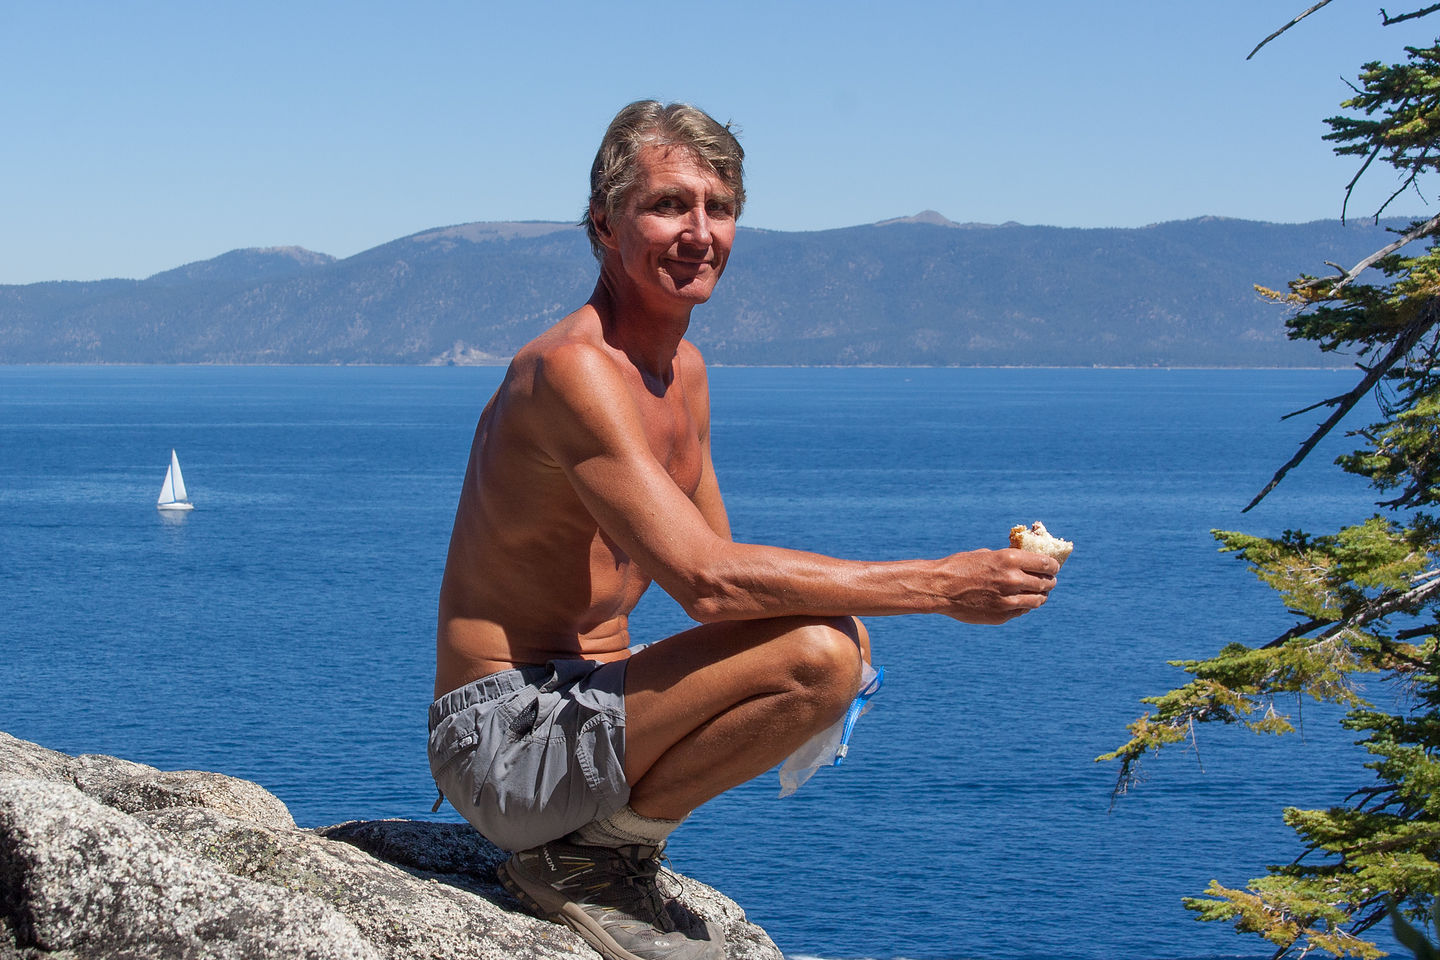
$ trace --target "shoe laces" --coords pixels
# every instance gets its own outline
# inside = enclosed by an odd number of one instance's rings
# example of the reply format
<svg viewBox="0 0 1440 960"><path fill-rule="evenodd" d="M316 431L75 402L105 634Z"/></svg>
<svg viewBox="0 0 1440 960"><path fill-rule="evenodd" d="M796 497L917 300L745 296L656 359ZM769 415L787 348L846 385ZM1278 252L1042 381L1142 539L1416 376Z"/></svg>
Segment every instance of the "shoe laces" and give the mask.
<svg viewBox="0 0 1440 960"><path fill-rule="evenodd" d="M665 932L673 931L673 925L664 905L670 897L660 889L659 877L661 861L646 848L632 847L614 850L613 866L617 881L612 895L606 898L612 906Z"/></svg>
<svg viewBox="0 0 1440 960"><path fill-rule="evenodd" d="M665 901L678 899L683 891L676 878L676 872L670 859L661 849L654 858L655 870L655 887ZM662 888L662 878L664 882L663 887L669 887L668 891ZM664 870L660 870L663 865Z"/></svg>

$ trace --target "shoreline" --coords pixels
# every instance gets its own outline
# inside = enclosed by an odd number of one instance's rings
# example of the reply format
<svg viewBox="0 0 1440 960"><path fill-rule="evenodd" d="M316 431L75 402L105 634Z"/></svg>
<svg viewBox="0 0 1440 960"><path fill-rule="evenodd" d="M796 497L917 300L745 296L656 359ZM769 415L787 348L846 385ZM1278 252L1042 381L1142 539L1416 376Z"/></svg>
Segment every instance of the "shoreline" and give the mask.
<svg viewBox="0 0 1440 960"><path fill-rule="evenodd" d="M1287 365L1158 365L1093 364L1085 365L1032 364L986 364L964 365L940 364L740 364L706 361L707 369L728 369L939 370L1028 370L1217 371L1290 371L1351 372L1356 369L1354 363L1331 366ZM491 363L445 364L427 363L215 363L201 362L151 363L129 362L46 362L0 363L0 369L67 368L232 368L321 369L359 368L372 369L437 369L470 368L506 369L509 363L507 359Z"/></svg>

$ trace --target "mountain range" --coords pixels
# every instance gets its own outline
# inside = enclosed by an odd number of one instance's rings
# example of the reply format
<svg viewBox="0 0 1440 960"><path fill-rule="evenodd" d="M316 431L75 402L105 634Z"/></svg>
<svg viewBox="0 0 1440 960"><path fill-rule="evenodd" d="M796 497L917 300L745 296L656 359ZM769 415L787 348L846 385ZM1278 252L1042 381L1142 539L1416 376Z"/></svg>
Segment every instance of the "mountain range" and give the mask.
<svg viewBox="0 0 1440 960"><path fill-rule="evenodd" d="M1328 262L1350 265L1393 239L1390 222L1281 224L1207 217L1134 228L1069 228L955 223L930 210L917 215L847 228L802 233L741 228L726 274L712 300L695 311L689 334L713 364L1158 366L1343 366L1352 361L1285 337L1286 309L1260 299L1252 285L1280 288L1298 273L1329 274ZM496 363L587 299L598 271L582 229L555 222L480 222L423 231L341 259L295 247L238 250L140 279L0 285L0 363Z"/></svg>

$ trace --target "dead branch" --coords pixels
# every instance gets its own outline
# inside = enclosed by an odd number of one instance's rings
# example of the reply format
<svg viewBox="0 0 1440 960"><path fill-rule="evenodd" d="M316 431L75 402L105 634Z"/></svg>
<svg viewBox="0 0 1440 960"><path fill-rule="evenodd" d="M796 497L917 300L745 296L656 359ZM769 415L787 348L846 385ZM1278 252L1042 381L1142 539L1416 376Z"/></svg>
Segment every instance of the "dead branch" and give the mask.
<svg viewBox="0 0 1440 960"><path fill-rule="evenodd" d="M1419 10L1393 17L1388 14L1383 7L1381 8L1382 20L1382 25L1386 26L1412 19L1423 17L1440 9L1440 2Z"/></svg>
<svg viewBox="0 0 1440 960"><path fill-rule="evenodd" d="M1403 193L1413 187L1424 203L1424 195L1418 189L1419 166L1430 157L1432 148L1427 146L1411 164L1411 169L1404 181L1376 211L1373 217L1377 223L1380 217L1389 206Z"/></svg>
<svg viewBox="0 0 1440 960"><path fill-rule="evenodd" d="M1321 626L1331 625L1330 629L1312 639L1317 643L1333 638L1344 629L1357 627L1411 605L1427 600L1440 591L1440 579L1435 579L1433 570L1430 574L1422 574L1412 580L1416 585L1403 592L1387 591L1364 605L1355 613L1339 620L1315 619L1296 625L1258 649L1271 649L1281 646L1290 640L1308 633ZM1398 632L1397 639L1405 638L1407 634L1415 636L1426 634L1432 631L1433 627Z"/></svg>
<svg viewBox="0 0 1440 960"><path fill-rule="evenodd" d="M1427 308L1418 311L1415 317L1401 334L1385 358L1375 365L1353 389L1338 400L1330 416L1311 434L1292 458L1278 470L1267 485L1241 512L1247 512L1267 496L1291 469L1301 463L1311 451L1375 385L1389 369L1399 362L1440 319L1440 312ZM1348 282L1362 267L1357 267L1344 282ZM1369 260L1379 259L1375 254ZM1432 222L1440 222L1439 216Z"/></svg>
<svg viewBox="0 0 1440 960"><path fill-rule="evenodd" d="M1440 593L1440 580L1434 580L1399 593L1390 590L1365 604L1359 611L1336 624L1319 637L1317 642L1332 638L1345 630L1361 626L1369 622L1427 601Z"/></svg>
<svg viewBox="0 0 1440 960"><path fill-rule="evenodd" d="M1294 18L1288 23L1265 38L1247 55L1246 60L1251 59L1260 49L1311 14L1328 4L1331 0L1321 0Z"/></svg>
<svg viewBox="0 0 1440 960"><path fill-rule="evenodd" d="M1409 243L1435 231L1440 225L1440 213L1410 231L1399 239L1371 254L1349 270L1329 291L1333 295L1353 281L1359 274L1379 260Z"/></svg>
<svg viewBox="0 0 1440 960"><path fill-rule="evenodd" d="M1330 619L1315 619L1308 622L1296 625L1274 639L1264 644L1260 649L1273 649L1281 646L1290 640L1308 633L1319 627L1337 622Z"/></svg>
<svg viewBox="0 0 1440 960"><path fill-rule="evenodd" d="M1318 401L1305 407L1286 414L1281 417L1282 421L1295 417L1319 408L1333 405L1344 400L1347 395L1339 395Z"/></svg>
<svg viewBox="0 0 1440 960"><path fill-rule="evenodd" d="M1342 202L1341 223L1345 222L1349 202L1356 186L1376 157L1380 154L1384 146L1383 143L1376 145L1359 169L1345 187L1344 198Z"/></svg>

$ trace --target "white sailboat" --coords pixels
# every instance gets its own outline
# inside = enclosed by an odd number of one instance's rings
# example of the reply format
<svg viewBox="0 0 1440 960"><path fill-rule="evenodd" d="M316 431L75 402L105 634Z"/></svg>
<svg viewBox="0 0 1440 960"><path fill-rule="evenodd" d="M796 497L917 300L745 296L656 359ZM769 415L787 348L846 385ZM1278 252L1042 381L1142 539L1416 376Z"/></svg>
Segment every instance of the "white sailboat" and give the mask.
<svg viewBox="0 0 1440 960"><path fill-rule="evenodd" d="M157 509L186 511L194 509L188 498L176 452L172 449L171 458L157 503Z"/></svg>

